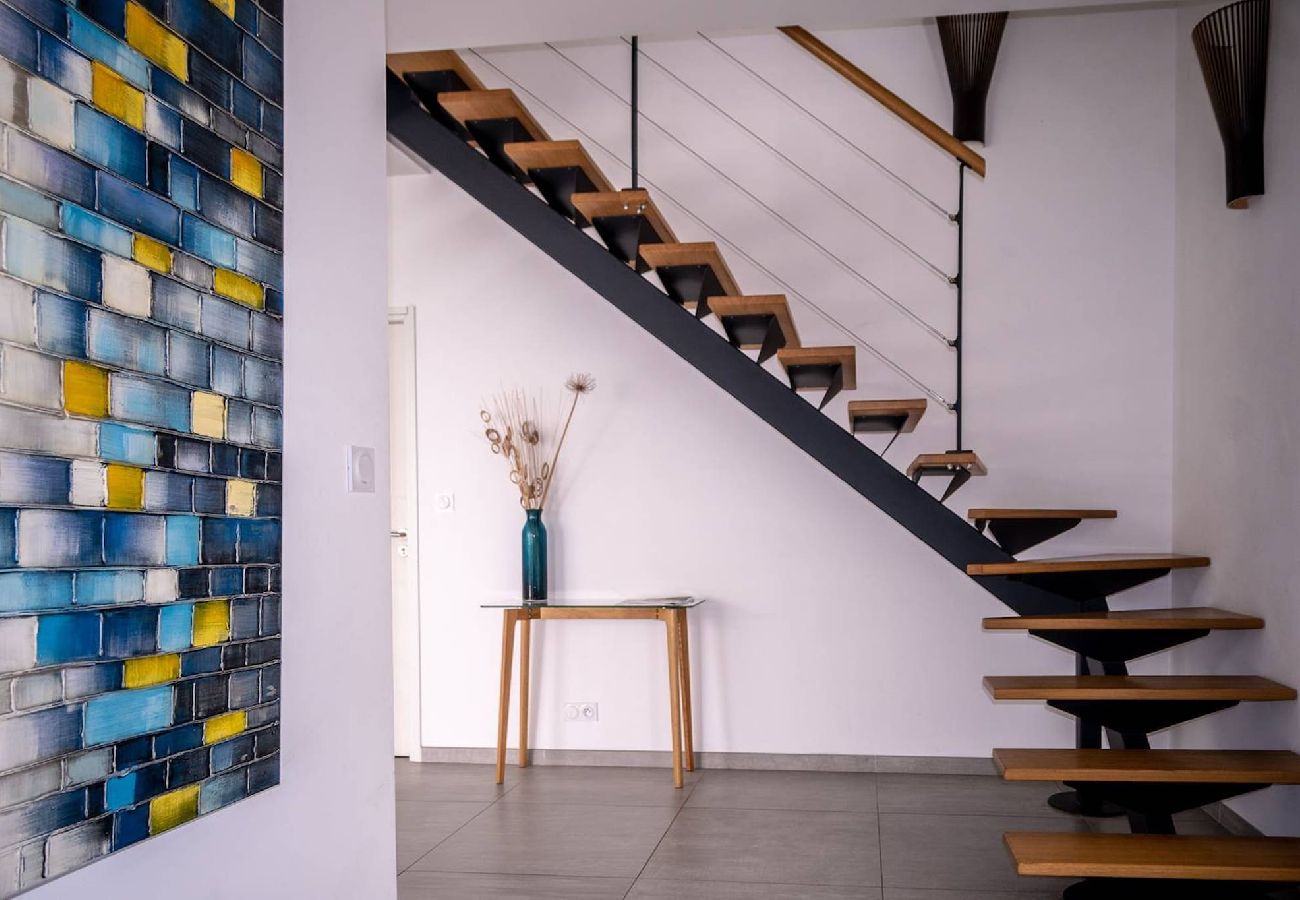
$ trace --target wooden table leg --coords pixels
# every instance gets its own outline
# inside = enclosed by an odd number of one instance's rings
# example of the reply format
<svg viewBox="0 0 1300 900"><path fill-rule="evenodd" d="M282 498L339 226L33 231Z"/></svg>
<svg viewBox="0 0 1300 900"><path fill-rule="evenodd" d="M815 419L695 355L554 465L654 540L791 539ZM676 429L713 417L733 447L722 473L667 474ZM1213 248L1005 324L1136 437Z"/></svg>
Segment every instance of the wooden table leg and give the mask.
<svg viewBox="0 0 1300 900"><path fill-rule="evenodd" d="M513 664L514 627L518 617L517 610L505 609L503 613L503 626L500 692L496 763L496 784L503 784L505 779L506 747L510 694Z"/></svg>
<svg viewBox="0 0 1300 900"><path fill-rule="evenodd" d="M680 686L685 756L685 768L689 771L695 771L695 762L693 746L693 725L688 626L688 610L682 609L675 611L678 618L680 669Z"/></svg>
<svg viewBox="0 0 1300 900"><path fill-rule="evenodd" d="M682 766L680 670L680 648L676 613L670 610L664 616L667 633L670 713L671 725L673 772L674 785L677 789L684 785Z"/></svg>
<svg viewBox="0 0 1300 900"><path fill-rule="evenodd" d="M521 616L520 625L520 696L518 765L521 769L528 765L528 742L530 691L529 685L530 672L531 618L526 612Z"/></svg>

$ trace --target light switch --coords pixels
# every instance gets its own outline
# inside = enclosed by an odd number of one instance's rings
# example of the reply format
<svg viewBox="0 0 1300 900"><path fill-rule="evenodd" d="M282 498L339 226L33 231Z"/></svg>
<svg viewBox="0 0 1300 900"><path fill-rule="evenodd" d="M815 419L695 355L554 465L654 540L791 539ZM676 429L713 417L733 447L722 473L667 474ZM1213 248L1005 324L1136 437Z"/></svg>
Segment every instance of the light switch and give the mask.
<svg viewBox="0 0 1300 900"><path fill-rule="evenodd" d="M347 454L347 490L351 493L374 493L376 477L375 472L375 448L356 446L349 446Z"/></svg>

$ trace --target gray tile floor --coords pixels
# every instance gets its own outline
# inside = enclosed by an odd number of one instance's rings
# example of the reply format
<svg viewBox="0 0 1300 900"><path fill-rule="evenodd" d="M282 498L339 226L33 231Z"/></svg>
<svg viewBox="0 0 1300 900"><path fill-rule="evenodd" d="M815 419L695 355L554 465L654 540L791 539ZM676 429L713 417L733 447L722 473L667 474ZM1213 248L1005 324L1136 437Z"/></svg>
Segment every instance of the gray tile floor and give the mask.
<svg viewBox="0 0 1300 900"><path fill-rule="evenodd" d="M1000 836L1007 830L1110 830L1117 823L1081 821L1055 812L1045 803L1056 785L1006 784L993 777L728 771L715 770L690 773L684 790L673 790L669 771L657 769L552 767L509 768L505 786L494 786L491 767L399 762L396 766L399 900L478 900L538 898L561 900L752 900L1055 900L1068 881L1018 878L1012 870ZM1219 827L1202 812L1179 817L1183 832L1215 833Z"/></svg>

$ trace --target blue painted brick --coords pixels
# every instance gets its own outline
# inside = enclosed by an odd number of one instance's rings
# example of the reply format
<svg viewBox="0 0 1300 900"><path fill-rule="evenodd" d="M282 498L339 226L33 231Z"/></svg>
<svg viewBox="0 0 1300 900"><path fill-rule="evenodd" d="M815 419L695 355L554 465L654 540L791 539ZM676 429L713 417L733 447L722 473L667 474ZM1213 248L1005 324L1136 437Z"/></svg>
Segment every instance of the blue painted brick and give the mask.
<svg viewBox="0 0 1300 900"><path fill-rule="evenodd" d="M205 336L246 350L251 342L251 310L238 304L210 295L203 295L202 300L202 312L201 331ZM228 370L233 364L224 360L220 363Z"/></svg>
<svg viewBox="0 0 1300 900"><path fill-rule="evenodd" d="M116 221L165 243L175 245L179 243L179 211L169 203L115 176L102 171L96 174L99 193L97 209Z"/></svg>
<svg viewBox="0 0 1300 900"><path fill-rule="evenodd" d="M219 518L204 519L202 533L202 559L205 564L212 565L232 564L236 562L236 549L239 533L239 520Z"/></svg>
<svg viewBox="0 0 1300 900"><path fill-rule="evenodd" d="M71 483L70 464L67 460L21 454L0 452L0 501L18 504L67 504Z"/></svg>
<svg viewBox="0 0 1300 900"><path fill-rule="evenodd" d="M166 367L166 330L147 322L126 318L101 309L91 309L89 315L89 327L86 354L91 358L114 366L157 375L163 374Z"/></svg>
<svg viewBox="0 0 1300 900"><path fill-rule="evenodd" d="M198 93L221 109L227 108L231 102L232 78L227 72L204 56L194 53L190 58L190 75L189 84Z"/></svg>
<svg viewBox="0 0 1300 900"><path fill-rule="evenodd" d="M258 4L262 13L271 15L280 22L284 22L283 0L258 0Z"/></svg>
<svg viewBox="0 0 1300 900"><path fill-rule="evenodd" d="M167 146L173 149L179 149L181 145L181 139L182 119L179 113L171 108L160 103L154 103L147 108L146 117L146 122L148 133Z"/></svg>
<svg viewBox="0 0 1300 900"><path fill-rule="evenodd" d="M184 432L190 431L190 392L177 386L126 375L114 374L110 387L111 410L114 418Z"/></svg>
<svg viewBox="0 0 1300 900"><path fill-rule="evenodd" d="M173 692L173 724L180 725L194 720L194 682L182 682L174 685Z"/></svg>
<svg viewBox="0 0 1300 900"><path fill-rule="evenodd" d="M269 452L267 455L267 479L274 482L282 482L282 455L277 452Z"/></svg>
<svg viewBox="0 0 1300 900"><path fill-rule="evenodd" d="M95 171L87 164L69 155L37 141L9 127L5 132L8 154L7 173L16 179L54 195L88 207L95 203Z"/></svg>
<svg viewBox="0 0 1300 900"><path fill-rule="evenodd" d="M260 601L256 598L239 598L231 602L230 611L231 640L244 640L258 637ZM228 593L240 593L241 591L237 589Z"/></svg>
<svg viewBox="0 0 1300 900"><path fill-rule="evenodd" d="M253 444L269 448L279 448L282 444L282 416L280 412L266 407L256 406L253 410L252 422L253 436Z"/></svg>
<svg viewBox="0 0 1300 900"><path fill-rule="evenodd" d="M244 709L256 705L260 702L260 669L244 669L231 673L229 685L229 704L232 709Z"/></svg>
<svg viewBox="0 0 1300 900"><path fill-rule="evenodd" d="M215 443L212 446L212 470L214 474L232 477L238 476L238 449L231 444Z"/></svg>
<svg viewBox="0 0 1300 900"><path fill-rule="evenodd" d="M16 532L17 510L9 508L0 509L0 568L9 568L17 565L17 537ZM0 610L4 610L1 605Z"/></svg>
<svg viewBox="0 0 1300 900"><path fill-rule="evenodd" d="M265 308L267 312L277 315L283 315L284 311L283 295L281 291L268 288L265 293Z"/></svg>
<svg viewBox="0 0 1300 900"><path fill-rule="evenodd" d="M244 367L245 380L244 387L246 396L251 400L278 406L282 403L283 383L283 373L280 364L254 357L248 357Z"/></svg>
<svg viewBox="0 0 1300 900"><path fill-rule="evenodd" d="M248 479L261 480L266 479L266 455L263 451L251 449L240 449L240 476Z"/></svg>
<svg viewBox="0 0 1300 900"><path fill-rule="evenodd" d="M49 796L4 814L5 838L13 844L24 842L85 820L87 793L85 788Z"/></svg>
<svg viewBox="0 0 1300 900"><path fill-rule="evenodd" d="M146 510L169 512L191 512L193 507L192 501L193 479L188 476L171 472L150 471L145 474L144 505Z"/></svg>
<svg viewBox="0 0 1300 900"><path fill-rule="evenodd" d="M205 127L187 119L182 124L182 153L187 160L225 179L230 177L230 144ZM209 0L200 0L206 4Z"/></svg>
<svg viewBox="0 0 1300 900"><path fill-rule="evenodd" d="M190 751L173 758L168 764L168 774L167 787L171 790L200 781L210 775L209 762L209 751L205 748Z"/></svg>
<svg viewBox="0 0 1300 900"><path fill-rule="evenodd" d="M98 606L141 602L144 598L144 577L141 571L104 569L102 570L83 570L75 573L74 585L76 606Z"/></svg>
<svg viewBox="0 0 1300 900"><path fill-rule="evenodd" d="M154 465L156 456L154 432L113 423L104 422L99 425L99 441L100 455L103 459L141 465Z"/></svg>
<svg viewBox="0 0 1300 900"><path fill-rule="evenodd" d="M196 477L195 481L193 502L195 511L199 513L214 515L224 514L225 485L223 480L214 478Z"/></svg>
<svg viewBox="0 0 1300 900"><path fill-rule="evenodd" d="M280 696L280 684L281 668L279 663L267 666L262 669L262 692L261 699L264 703L278 700Z"/></svg>
<svg viewBox="0 0 1300 900"><path fill-rule="evenodd" d="M177 437L174 464L176 468L193 472L210 472L210 444L206 441Z"/></svg>
<svg viewBox="0 0 1300 900"><path fill-rule="evenodd" d="M115 767L118 772L123 772L152 760L152 739L147 736L143 736L130 739L117 744L114 749L115 757Z"/></svg>
<svg viewBox="0 0 1300 900"><path fill-rule="evenodd" d="M62 36L66 35L67 29L67 4L58 0L7 0L10 4L44 29L55 34Z"/></svg>
<svg viewBox="0 0 1300 900"><path fill-rule="evenodd" d="M209 570L205 568L187 568L180 570L178 574L179 591L181 598L200 598L210 596L209 577Z"/></svg>
<svg viewBox="0 0 1300 900"><path fill-rule="evenodd" d="M239 120L250 127L257 129L261 129L262 111L262 101L259 96L239 81L233 82L232 111ZM249 4L244 4L246 9Z"/></svg>
<svg viewBox="0 0 1300 900"><path fill-rule="evenodd" d="M73 46L89 57L103 62L141 90L149 90L149 65L146 59L132 48L104 30L88 18L75 10L69 8L69 39Z"/></svg>
<svg viewBox="0 0 1300 900"><path fill-rule="evenodd" d="M30 71L35 71L37 67L38 45L38 30L32 22L7 7L0 6L0 55L17 63Z"/></svg>
<svg viewBox="0 0 1300 900"><path fill-rule="evenodd" d="M218 62L231 71L238 72L241 64L240 43L241 33L235 23L208 0L172 0L169 4L168 24L191 43L200 46Z"/></svg>
<svg viewBox="0 0 1300 900"><path fill-rule="evenodd" d="M159 615L159 650L163 652L174 652L188 649L191 645L193 622L193 604L172 604L161 608Z"/></svg>
<svg viewBox="0 0 1300 900"><path fill-rule="evenodd" d="M72 204L64 204L62 215L62 229L68 236L107 252L126 258L132 258L133 236L131 232L79 206Z"/></svg>
<svg viewBox="0 0 1300 900"><path fill-rule="evenodd" d="M200 176L199 168L177 156L173 155L169 159L169 190L171 199L180 206L191 211L197 211L199 207L198 187Z"/></svg>
<svg viewBox="0 0 1300 900"><path fill-rule="evenodd" d="M256 353L277 359L281 359L283 354L283 328L280 320L267 315L254 315L253 320L253 337L252 348Z"/></svg>
<svg viewBox="0 0 1300 900"><path fill-rule="evenodd" d="M155 274L152 278L152 289L153 317L158 321L194 332L199 332L201 311L200 296L198 292L171 279Z"/></svg>
<svg viewBox="0 0 1300 900"><path fill-rule="evenodd" d="M261 160L265 165L275 169L282 169L284 164L283 153L278 146L255 132L250 132L248 139L248 150Z"/></svg>
<svg viewBox="0 0 1300 900"><path fill-rule="evenodd" d="M218 346L213 346L211 353L211 366L212 386L215 391L230 396L242 396L244 390L243 377L244 355ZM233 323L227 335L233 340L237 339L242 330L241 326L248 315L239 310L233 310L213 304L215 313L230 314Z"/></svg>
<svg viewBox="0 0 1300 900"><path fill-rule="evenodd" d="M269 139L278 144L283 145L283 112L281 107L268 103L263 105L263 124L262 131Z"/></svg>
<svg viewBox="0 0 1300 900"><path fill-rule="evenodd" d="M118 661L96 665L72 667L64 670L65 697L70 701L122 689L123 664Z"/></svg>
<svg viewBox="0 0 1300 900"><path fill-rule="evenodd" d="M60 218L60 203L50 199L26 186L0 177L0 211L7 212L17 217L53 230L58 230Z"/></svg>
<svg viewBox="0 0 1300 900"><path fill-rule="evenodd" d="M277 250L283 250L283 217L280 212L264 204L257 204L256 209L253 237L257 240Z"/></svg>
<svg viewBox="0 0 1300 900"><path fill-rule="evenodd" d="M278 561L280 549L280 523L275 520L245 520L240 523L239 538L239 560L244 563L273 562Z"/></svg>
<svg viewBox="0 0 1300 900"><path fill-rule="evenodd" d="M283 82L281 66L278 60L264 47L251 37L245 37L243 51L244 62L243 73L243 81L264 96L277 103L283 102Z"/></svg>
<svg viewBox="0 0 1300 900"><path fill-rule="evenodd" d="M156 653L158 649L157 640L159 613L159 607L137 607L106 612L103 616L103 651L105 656L111 658L126 658Z"/></svg>
<svg viewBox="0 0 1300 900"><path fill-rule="evenodd" d="M162 517L135 513L107 513L104 518L104 555L107 565L118 565L160 566L165 564L164 521Z"/></svg>
<svg viewBox="0 0 1300 900"><path fill-rule="evenodd" d="M110 169L138 184L145 184L147 180L146 157L146 141L142 135L115 119L83 104L77 104L75 112L75 144L78 154L101 167Z"/></svg>
<svg viewBox="0 0 1300 900"><path fill-rule="evenodd" d="M168 350L167 371L170 378L201 388L208 388L210 384L209 367L209 343L177 331L169 331L168 336Z"/></svg>
<svg viewBox="0 0 1300 900"><path fill-rule="evenodd" d="M29 508L20 510L18 517L19 561L20 566L38 568L99 566L103 559L103 515L96 512Z"/></svg>
<svg viewBox="0 0 1300 900"><path fill-rule="evenodd" d="M37 345L43 349L68 357L86 358L86 308L83 303L40 291L36 300L37 322Z"/></svg>
<svg viewBox="0 0 1300 900"><path fill-rule="evenodd" d="M195 695L194 711L197 718L206 718L228 711L228 690L229 674L218 674L199 679L194 683Z"/></svg>
<svg viewBox="0 0 1300 900"><path fill-rule="evenodd" d="M200 177L199 190L199 207L205 218L224 229L248 237L253 236L254 226L254 203L248 194L226 182L208 175Z"/></svg>
<svg viewBox="0 0 1300 900"><path fill-rule="evenodd" d="M39 665L53 665L99 658L101 651L101 617L98 613L83 612L79 613L48 615L40 617L37 632L37 661Z"/></svg>
<svg viewBox="0 0 1300 900"><path fill-rule="evenodd" d="M169 184L170 180L169 161L170 153L162 144L148 140L146 152L147 172L146 186L152 191L165 196L169 195Z"/></svg>
<svg viewBox="0 0 1300 900"><path fill-rule="evenodd" d="M278 290L283 288L283 263L280 254L245 240L236 240L236 270L256 280L262 282Z"/></svg>
<svg viewBox="0 0 1300 900"><path fill-rule="evenodd" d="M184 751L194 749L203 745L203 726L199 724L192 724L179 727L155 736L153 755L155 759L162 759Z"/></svg>
<svg viewBox="0 0 1300 900"><path fill-rule="evenodd" d="M149 805L145 804L131 809L124 810L115 814L113 818L113 830L112 849L116 851L132 845L146 839L149 835Z"/></svg>
<svg viewBox="0 0 1300 900"><path fill-rule="evenodd" d="M0 572L0 613L24 612L57 609L69 607L73 604L73 575L66 572Z"/></svg>
<svg viewBox="0 0 1300 900"><path fill-rule="evenodd" d="M4 224L4 267L11 275L84 299L99 303L102 293L102 257L99 252L50 235L34 226L16 219L7 219Z"/></svg>
<svg viewBox="0 0 1300 900"><path fill-rule="evenodd" d="M181 671L183 676L187 677L202 674L214 673L220 670L222 663L222 647L209 647L182 654L181 661Z"/></svg>
<svg viewBox="0 0 1300 900"><path fill-rule="evenodd" d="M206 120L208 113L208 102L160 67L154 67L151 74L152 93L161 100L190 117Z"/></svg>
<svg viewBox="0 0 1300 900"><path fill-rule="evenodd" d="M259 15L258 36L267 47L278 57L283 57L283 24L267 15Z"/></svg>
<svg viewBox="0 0 1300 900"><path fill-rule="evenodd" d="M275 755L255 763L249 767L249 792L254 793L264 790L279 784L280 779L279 756Z"/></svg>
<svg viewBox="0 0 1300 900"><path fill-rule="evenodd" d="M226 438L234 443L249 444L253 443L252 420L252 405L248 403L231 399L227 404L227 425Z"/></svg>
<svg viewBox="0 0 1300 900"><path fill-rule="evenodd" d="M237 0L235 7L235 14L234 19L239 26L249 33L254 35L258 33L258 10L256 4L247 0Z"/></svg>
<svg viewBox="0 0 1300 900"><path fill-rule="evenodd" d="M238 566L228 566L214 569L211 575L212 594L217 595L232 595L241 593L243 584L243 568Z"/></svg>
<svg viewBox="0 0 1300 900"><path fill-rule="evenodd" d="M211 752L211 765L213 772L220 772L253 761L255 752L255 740L253 735L245 734L213 746Z"/></svg>
<svg viewBox="0 0 1300 900"><path fill-rule="evenodd" d="M245 568L245 583L244 592L250 594L263 593L269 590L269 580L270 568L263 566L250 566Z"/></svg>
<svg viewBox="0 0 1300 900"><path fill-rule="evenodd" d="M235 237L187 213L183 215L180 244L184 250L221 267L232 268L236 266L237 253Z"/></svg>
<svg viewBox="0 0 1300 900"><path fill-rule="evenodd" d="M159 795L167 790L166 776L167 768L166 763L157 763L139 768L127 773L110 778L105 785L106 808L115 811L141 803Z"/></svg>
<svg viewBox="0 0 1300 900"><path fill-rule="evenodd" d="M207 814L242 799L247 796L247 769L239 769L208 780L202 785L200 795L200 814Z"/></svg>
<svg viewBox="0 0 1300 900"><path fill-rule="evenodd" d="M167 564L173 566L193 566L199 562L200 534L200 519L195 516L168 516L166 527Z"/></svg>
<svg viewBox="0 0 1300 900"><path fill-rule="evenodd" d="M39 71L41 75L74 95L86 98L91 96L93 88L91 63L82 55L61 41L41 35L40 46ZM63 8L66 20L66 5L59 1L58 5Z"/></svg>
<svg viewBox="0 0 1300 900"><path fill-rule="evenodd" d="M121 38L125 38L125 0L78 0L78 8L90 18L109 31Z"/></svg>
<svg viewBox="0 0 1300 900"><path fill-rule="evenodd" d="M257 491L256 512L257 516L279 517L282 513L281 489L279 485L267 484L259 486Z"/></svg>

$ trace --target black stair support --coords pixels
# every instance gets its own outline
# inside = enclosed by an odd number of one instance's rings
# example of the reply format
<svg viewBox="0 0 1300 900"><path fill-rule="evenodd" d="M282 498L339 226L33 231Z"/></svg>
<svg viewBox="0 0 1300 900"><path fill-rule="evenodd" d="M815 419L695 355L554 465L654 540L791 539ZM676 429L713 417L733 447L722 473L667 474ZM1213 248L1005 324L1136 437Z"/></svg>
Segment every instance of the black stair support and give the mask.
<svg viewBox="0 0 1300 900"><path fill-rule="evenodd" d="M596 192L598 189L583 170L576 166L539 169L535 168L528 170L528 174L550 207L572 221L580 228L585 228L590 224L572 203L572 196L576 193Z"/></svg>
<svg viewBox="0 0 1300 900"><path fill-rule="evenodd" d="M650 282L637 276L605 250L425 113L402 81L390 72L388 82L388 132L395 141L436 169L643 328L933 550L964 572L968 564L1010 561L1011 556L859 442L850 433L806 403L714 331L681 314L679 308ZM1004 579L981 578L975 581L1021 616L1077 610L1077 604L1033 585Z"/></svg>
<svg viewBox="0 0 1300 900"><path fill-rule="evenodd" d="M820 365L791 365L787 371L792 390L813 390L825 388L825 393L818 407L820 411L843 389L844 380L843 365L839 363Z"/></svg>
<svg viewBox="0 0 1300 900"><path fill-rule="evenodd" d="M404 75L405 81L433 117L439 122L465 140L471 139L471 134L438 102L438 94L471 90L468 85L453 69L444 71L408 72Z"/></svg>
<svg viewBox="0 0 1300 900"><path fill-rule="evenodd" d="M1090 659L1107 662L1126 662L1174 647L1208 635L1210 630L1155 629L1147 630L1086 630L1030 630L1029 634L1035 636Z"/></svg>
<svg viewBox="0 0 1300 900"><path fill-rule="evenodd" d="M1087 789L1106 800L1134 813L1152 815L1171 815L1267 788L1267 784L1236 783L1136 782L1089 782L1066 782L1067 786Z"/></svg>
<svg viewBox="0 0 1300 900"><path fill-rule="evenodd" d="M1103 799L1085 786L1056 793L1049 797L1048 804L1058 810L1069 814L1098 818L1110 818L1125 815L1124 809ZM1075 726L1077 749L1103 749L1103 727L1101 723L1078 715ZM1122 675L1127 673L1127 668L1124 664L1101 663L1076 654L1076 675L1083 676L1098 674ZM1107 601L1095 599L1080 605L1077 611L1104 611L1107 607Z"/></svg>
<svg viewBox="0 0 1300 900"><path fill-rule="evenodd" d="M640 255L640 246L645 243L658 243L662 240L650 224L647 218L641 214L632 213L625 215L595 217L592 223L611 254L625 264L634 265L637 273L649 272L650 267Z"/></svg>
<svg viewBox="0 0 1300 900"><path fill-rule="evenodd" d="M769 359L787 344L787 339L775 315L766 314L726 316L721 318L722 327L728 338L734 346L759 344L760 348L757 361L761 363Z"/></svg>
<svg viewBox="0 0 1300 900"><path fill-rule="evenodd" d="M533 137L519 120L514 118L472 120L465 123L465 127L494 164L513 179L524 184L531 183L531 176L514 163L504 149L507 144L533 141Z"/></svg>
<svg viewBox="0 0 1300 900"><path fill-rule="evenodd" d="M1080 524L1082 520L1078 518L1039 518L1034 519L1007 519L977 520L975 524L978 530L987 527L990 534L999 545L1010 554L1014 555L1066 532Z"/></svg>
<svg viewBox="0 0 1300 900"><path fill-rule="evenodd" d="M1294 885L1249 881L1213 881L1142 879L1089 878L1068 887L1062 894L1062 900L1267 900Z"/></svg>
<svg viewBox="0 0 1300 900"><path fill-rule="evenodd" d="M667 293L680 305L695 304L695 317L703 319L711 312L707 301L709 297L722 296L725 292L711 265L700 264L689 265L661 266L656 271Z"/></svg>
<svg viewBox="0 0 1300 900"><path fill-rule="evenodd" d="M1036 573L996 577L1003 577L1037 587L1057 595L1083 600L1099 596L1109 596L1163 577L1171 572L1169 568L1153 569L1115 570L1101 571Z"/></svg>
<svg viewBox="0 0 1300 900"><path fill-rule="evenodd" d="M1106 728L1124 735L1146 735L1238 705L1236 700L1049 700L1048 705L1068 714L1100 723ZM1126 740L1126 749L1140 749Z"/></svg>

